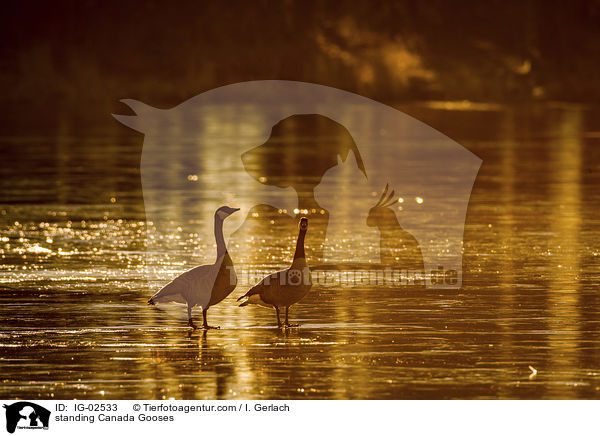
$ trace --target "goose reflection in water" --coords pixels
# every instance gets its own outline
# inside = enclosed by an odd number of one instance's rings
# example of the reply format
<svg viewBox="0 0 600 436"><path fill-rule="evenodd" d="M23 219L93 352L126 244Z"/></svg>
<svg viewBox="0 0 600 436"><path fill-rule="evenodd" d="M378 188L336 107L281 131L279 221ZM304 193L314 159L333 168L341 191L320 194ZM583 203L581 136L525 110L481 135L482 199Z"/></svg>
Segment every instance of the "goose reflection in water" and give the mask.
<svg viewBox="0 0 600 436"><path fill-rule="evenodd" d="M226 354L223 347L214 340L209 339L207 330L189 330L185 342L176 344L167 348L154 350L153 359L156 364L155 370L159 373L171 373L176 378L180 378L180 382L175 384L182 390L176 394L176 396L180 395L182 399L203 399L208 398L223 399L227 398L229 384L235 374L234 363ZM204 382L193 385L187 384L185 379L190 373L201 378ZM157 375L156 380L163 378Z"/></svg>

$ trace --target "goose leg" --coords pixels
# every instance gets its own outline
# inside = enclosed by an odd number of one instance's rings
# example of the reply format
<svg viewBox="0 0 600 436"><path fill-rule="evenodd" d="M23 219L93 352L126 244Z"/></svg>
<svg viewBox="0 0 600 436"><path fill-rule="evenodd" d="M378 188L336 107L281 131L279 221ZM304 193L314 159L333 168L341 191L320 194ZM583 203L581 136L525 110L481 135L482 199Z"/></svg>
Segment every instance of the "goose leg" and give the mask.
<svg viewBox="0 0 600 436"><path fill-rule="evenodd" d="M288 318L288 316L289 306L286 306L285 315L285 321L284 326L287 327L297 327L300 325L298 324L290 324Z"/></svg>
<svg viewBox="0 0 600 436"><path fill-rule="evenodd" d="M188 322L189 326L195 329L197 328L193 321L192 314L192 306L188 303L187 309L188 315Z"/></svg>
<svg viewBox="0 0 600 436"><path fill-rule="evenodd" d="M207 309L203 309L202 313L203 315L203 328L204 330L213 329L218 329L221 327L217 326L209 326L207 322Z"/></svg>
<svg viewBox="0 0 600 436"><path fill-rule="evenodd" d="M277 320L277 324L280 329L282 326L280 319L280 311L278 306L274 306L276 310Z"/></svg>

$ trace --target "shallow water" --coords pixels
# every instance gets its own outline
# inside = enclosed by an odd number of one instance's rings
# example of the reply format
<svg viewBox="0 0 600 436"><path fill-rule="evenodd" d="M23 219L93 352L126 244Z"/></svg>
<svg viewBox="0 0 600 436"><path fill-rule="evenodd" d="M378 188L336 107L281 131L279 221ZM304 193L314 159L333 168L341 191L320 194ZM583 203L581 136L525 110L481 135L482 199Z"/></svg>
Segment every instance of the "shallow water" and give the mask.
<svg viewBox="0 0 600 436"><path fill-rule="evenodd" d="M179 399L248 398L414 399L419 398L596 398L600 396L600 336L599 332L600 224L597 213L600 202L600 110L573 105L515 108L488 105L420 104L401 108L450 136L484 160L470 202L464 238L463 287L459 290L429 290L413 287L349 286L345 283L314 287L306 299L292 308L291 315L302 327L284 331L274 328L274 312L260 307L238 308L233 302L247 289L241 285L227 300L209 310L209 323L222 326L219 330L189 332L183 305L149 307L144 302L163 282L147 280L145 273L146 230L138 169L142 138L118 127L104 136L89 138L65 132L54 138L2 138L5 165L0 182L0 318L0 398L175 398ZM158 252L165 275L180 272L198 261L198 235L182 233L175 251ZM292 237L282 239L273 257L260 254L241 267L251 269L286 265Z"/></svg>

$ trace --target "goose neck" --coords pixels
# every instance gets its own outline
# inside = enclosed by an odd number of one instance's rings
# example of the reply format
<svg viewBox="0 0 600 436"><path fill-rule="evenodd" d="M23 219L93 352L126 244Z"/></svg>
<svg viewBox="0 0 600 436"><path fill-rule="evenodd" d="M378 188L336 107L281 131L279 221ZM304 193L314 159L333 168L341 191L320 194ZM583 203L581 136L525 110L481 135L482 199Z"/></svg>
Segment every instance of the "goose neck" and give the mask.
<svg viewBox="0 0 600 436"><path fill-rule="evenodd" d="M214 226L214 231L217 248L217 259L223 256L227 252L226 245L224 240L223 231L223 221L224 220L215 215Z"/></svg>
<svg viewBox="0 0 600 436"><path fill-rule="evenodd" d="M294 257L294 261L298 259L304 259L305 257L305 252L304 245L306 230L300 230L299 233L296 246Z"/></svg>

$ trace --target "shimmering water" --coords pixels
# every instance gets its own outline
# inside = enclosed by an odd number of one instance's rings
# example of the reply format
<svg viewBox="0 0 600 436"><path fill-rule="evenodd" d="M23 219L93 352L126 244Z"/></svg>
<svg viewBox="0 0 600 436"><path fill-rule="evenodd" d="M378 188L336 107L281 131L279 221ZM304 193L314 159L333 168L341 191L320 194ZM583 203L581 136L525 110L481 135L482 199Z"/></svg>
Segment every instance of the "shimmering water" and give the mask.
<svg viewBox="0 0 600 436"><path fill-rule="evenodd" d="M64 131L56 137L2 138L2 173L0 195L0 398L165 398L198 399L223 398L374 398L596 398L600 396L600 221L597 214L600 204L600 110L562 105L516 108L464 104L411 105L402 108L455 139L483 159L469 207L464 239L464 286L459 290L432 290L410 287L358 286L318 286L290 312L302 327L284 331L275 328L273 311L256 307L239 308L233 303L247 288L239 287L229 298L209 311L209 320L222 330L192 332L187 328L183 306L148 307L144 302L163 282L148 282L144 273L147 224L143 213L138 172L142 137L117 126L105 135L91 138ZM162 257L165 274L181 271L202 260L192 254L204 236L179 232L176 252L165 250ZM244 266L248 269L287 265L287 255L273 258L259 253ZM285 235L273 253L287 253L294 237Z"/></svg>

